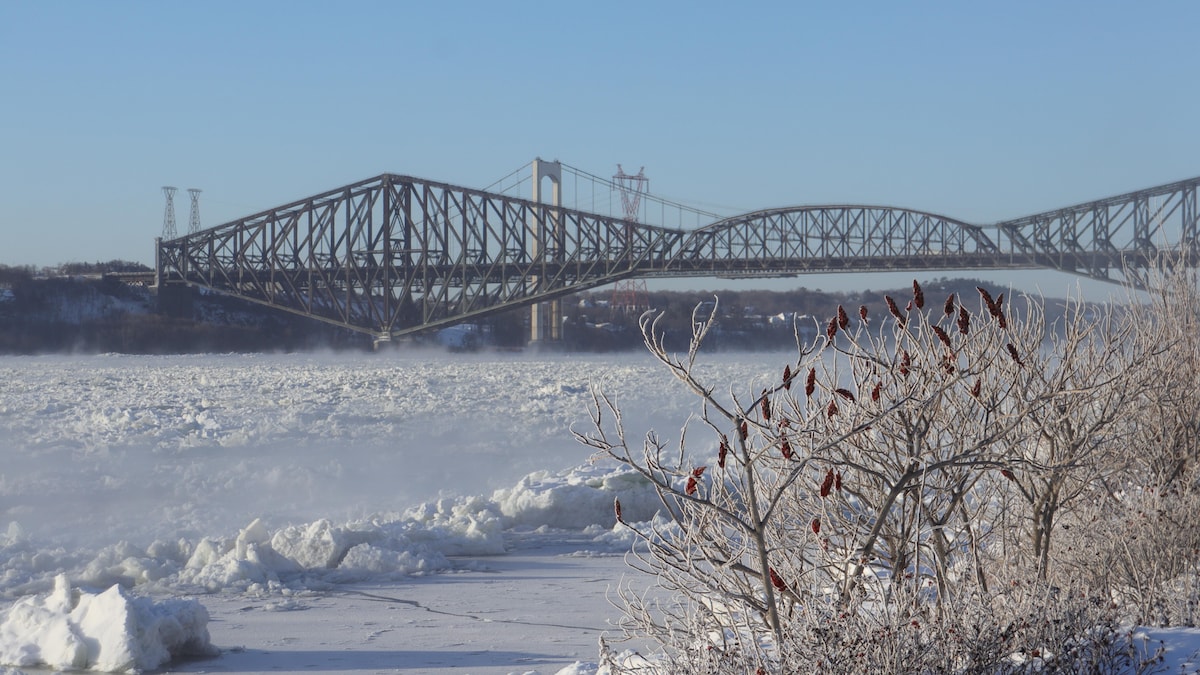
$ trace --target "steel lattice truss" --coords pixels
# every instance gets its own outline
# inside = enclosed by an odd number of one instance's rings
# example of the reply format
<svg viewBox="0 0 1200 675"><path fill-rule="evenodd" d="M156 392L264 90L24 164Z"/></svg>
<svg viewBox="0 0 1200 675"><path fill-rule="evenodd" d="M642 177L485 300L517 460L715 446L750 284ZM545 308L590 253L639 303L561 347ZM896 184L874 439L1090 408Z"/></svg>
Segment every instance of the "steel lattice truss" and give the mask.
<svg viewBox="0 0 1200 675"><path fill-rule="evenodd" d="M752 212L690 231L662 228L405 176L386 174L158 245L157 284L185 284L213 289L381 337L397 336L455 323L636 276L775 276L834 271L1012 269L1046 267L1109 281L1137 281L1136 273L1163 248L1183 253L1193 264L1199 251L1197 197L1198 178L987 226L974 225L934 214L896 208L848 205L799 207Z"/></svg>
<svg viewBox="0 0 1200 675"><path fill-rule="evenodd" d="M409 177L387 174L177 239L158 244L158 284L178 282L213 289L382 337L399 335L442 326L610 282L656 264L677 247L684 233Z"/></svg>
<svg viewBox="0 0 1200 675"><path fill-rule="evenodd" d="M776 276L806 272L906 269L965 269L995 266L1001 250L979 227L932 214L887 207L841 205L795 207L754 212L727 219L692 232L664 273L717 274L728 276Z"/></svg>

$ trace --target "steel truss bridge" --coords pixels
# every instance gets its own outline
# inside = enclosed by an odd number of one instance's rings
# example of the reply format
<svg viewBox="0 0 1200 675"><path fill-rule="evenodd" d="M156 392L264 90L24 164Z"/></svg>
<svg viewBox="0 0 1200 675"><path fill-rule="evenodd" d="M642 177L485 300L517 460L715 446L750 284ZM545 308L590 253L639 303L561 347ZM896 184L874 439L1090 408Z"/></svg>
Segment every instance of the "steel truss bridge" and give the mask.
<svg viewBox="0 0 1200 675"><path fill-rule="evenodd" d="M864 271L1054 269L1105 281L1138 283L1138 271L1167 249L1195 264L1199 250L1196 178L989 225L979 225L936 214L893 207L853 205L802 206L754 211L691 229L651 225L559 206L560 166L535 161L533 200L386 173L179 238L157 241L155 285L160 289L181 285L210 289L387 339L476 319L522 306L532 306L534 339L554 339L560 322L551 302L565 295L635 277L773 277L812 273ZM554 188L552 204L539 198L543 178L550 178Z"/></svg>

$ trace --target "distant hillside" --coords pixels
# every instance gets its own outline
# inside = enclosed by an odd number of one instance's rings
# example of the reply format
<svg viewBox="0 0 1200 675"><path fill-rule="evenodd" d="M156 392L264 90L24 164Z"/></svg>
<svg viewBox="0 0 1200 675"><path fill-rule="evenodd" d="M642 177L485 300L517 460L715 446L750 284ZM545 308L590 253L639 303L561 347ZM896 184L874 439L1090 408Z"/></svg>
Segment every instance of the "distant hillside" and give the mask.
<svg viewBox="0 0 1200 675"><path fill-rule="evenodd" d="M368 336L223 295L193 290L185 317L159 313L157 298L145 287L125 284L102 275L107 272L147 271L137 263L112 262L91 264L77 263L49 271L0 266L0 354L127 352L131 353L264 352L322 349L371 349L372 343ZM791 291L717 291L716 322L706 349L785 349L794 346L796 334L814 336L842 303L851 314L862 304L881 312L885 292L904 304L911 295L911 288L855 293L828 293L801 287ZM637 320L646 309L662 314L659 325L672 349L686 349L695 309L705 320L714 309L713 292L649 292L626 307L614 303L611 290L574 294L563 298L563 339L557 347L567 351L641 350L643 346ZM471 324L419 337L413 341L458 350L524 348L528 333L528 308L518 308ZM974 299L979 281L968 279L938 279L924 283L930 302L942 303L951 292Z"/></svg>
<svg viewBox="0 0 1200 675"><path fill-rule="evenodd" d="M190 317L172 317L157 312L157 300L146 287L130 285L96 274L44 277L9 268L0 270L0 354L76 353L99 353L110 352L159 354L172 353L290 351L323 348L367 348L370 343L365 338L324 324L219 295L195 293Z"/></svg>

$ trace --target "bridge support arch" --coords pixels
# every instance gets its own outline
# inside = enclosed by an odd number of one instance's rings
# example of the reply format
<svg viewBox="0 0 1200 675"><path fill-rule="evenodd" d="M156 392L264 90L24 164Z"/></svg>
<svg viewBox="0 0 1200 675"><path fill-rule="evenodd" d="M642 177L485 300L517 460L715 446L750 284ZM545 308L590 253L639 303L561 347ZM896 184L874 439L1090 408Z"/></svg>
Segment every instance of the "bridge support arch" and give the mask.
<svg viewBox="0 0 1200 675"><path fill-rule="evenodd" d="M550 205L556 207L548 213L537 210L533 211L531 227L533 232L532 257L536 260L543 255L545 262L557 262L562 254L562 246L558 243L562 237L561 215L558 210L562 205L562 167L559 161L548 162L537 158L532 162L532 193L531 198L534 203L543 203L542 182L547 178L551 180ZM535 343L556 342L561 340L562 321L561 300L554 300L532 304L530 312L530 340ZM545 284L545 278L542 274L531 279L535 290L542 290Z"/></svg>

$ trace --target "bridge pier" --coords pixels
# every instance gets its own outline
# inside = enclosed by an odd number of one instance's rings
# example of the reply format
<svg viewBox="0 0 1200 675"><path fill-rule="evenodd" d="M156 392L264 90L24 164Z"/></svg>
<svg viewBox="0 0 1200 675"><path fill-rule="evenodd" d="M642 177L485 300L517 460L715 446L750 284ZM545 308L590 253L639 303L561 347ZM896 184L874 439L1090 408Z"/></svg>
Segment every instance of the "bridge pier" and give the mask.
<svg viewBox="0 0 1200 675"><path fill-rule="evenodd" d="M554 300L543 303L535 303L531 308L531 341L535 343L556 342L561 341L562 313L560 300Z"/></svg>
<svg viewBox="0 0 1200 675"><path fill-rule="evenodd" d="M392 346L392 337L390 333L385 333L381 334L378 334L373 337L372 343L373 351L378 352L388 349Z"/></svg>
<svg viewBox="0 0 1200 675"><path fill-rule="evenodd" d="M161 314L174 318L190 319L194 318L194 300L196 293L192 288L183 284L165 284L161 283L155 286L157 311Z"/></svg>

